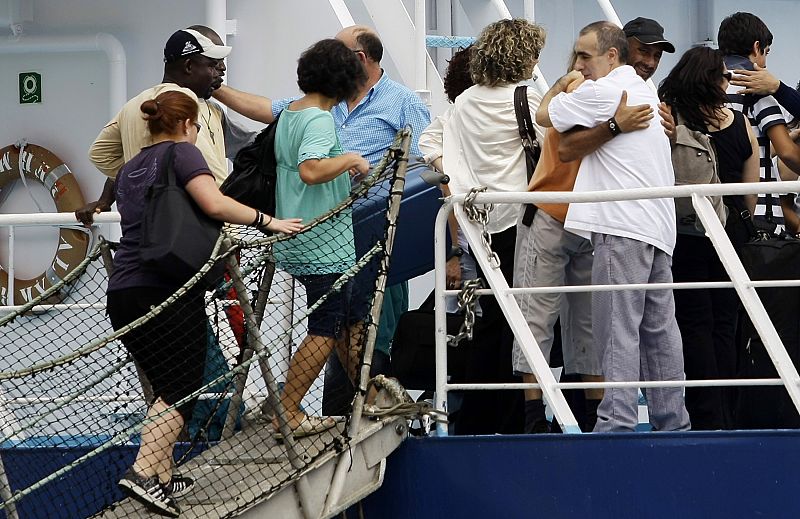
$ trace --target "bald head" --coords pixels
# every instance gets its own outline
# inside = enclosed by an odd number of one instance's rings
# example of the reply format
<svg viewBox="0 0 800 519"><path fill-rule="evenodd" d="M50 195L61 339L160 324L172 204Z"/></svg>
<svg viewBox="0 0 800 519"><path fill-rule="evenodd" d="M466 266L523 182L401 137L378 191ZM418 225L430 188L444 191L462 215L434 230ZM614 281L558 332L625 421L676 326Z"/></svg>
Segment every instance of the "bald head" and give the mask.
<svg viewBox="0 0 800 519"><path fill-rule="evenodd" d="M383 55L383 46L377 33L370 27L363 25L354 25L343 29L336 35L336 39L340 40L350 49L363 52L369 62L380 63Z"/></svg>

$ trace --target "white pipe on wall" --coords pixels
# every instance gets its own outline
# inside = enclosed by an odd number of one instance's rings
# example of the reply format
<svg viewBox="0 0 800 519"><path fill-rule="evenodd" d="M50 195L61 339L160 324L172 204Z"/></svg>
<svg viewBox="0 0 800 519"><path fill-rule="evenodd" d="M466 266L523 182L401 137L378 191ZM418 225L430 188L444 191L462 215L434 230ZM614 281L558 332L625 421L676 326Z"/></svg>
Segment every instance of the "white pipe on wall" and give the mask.
<svg viewBox="0 0 800 519"><path fill-rule="evenodd" d="M227 0L207 0L205 8L205 24L219 35L222 40L223 44L225 44L227 35Z"/></svg>
<svg viewBox="0 0 800 519"><path fill-rule="evenodd" d="M427 65L428 57L426 43L427 24L426 21L426 4L425 0L415 0L414 25L415 29L414 38L415 68L415 90L419 92L427 90Z"/></svg>
<svg viewBox="0 0 800 519"><path fill-rule="evenodd" d="M126 56L123 46L116 37L105 33L98 33L94 35L42 36L24 36L16 40L0 39L0 54L14 54L92 52L104 52L109 64L109 120L115 115L127 100L127 93Z"/></svg>

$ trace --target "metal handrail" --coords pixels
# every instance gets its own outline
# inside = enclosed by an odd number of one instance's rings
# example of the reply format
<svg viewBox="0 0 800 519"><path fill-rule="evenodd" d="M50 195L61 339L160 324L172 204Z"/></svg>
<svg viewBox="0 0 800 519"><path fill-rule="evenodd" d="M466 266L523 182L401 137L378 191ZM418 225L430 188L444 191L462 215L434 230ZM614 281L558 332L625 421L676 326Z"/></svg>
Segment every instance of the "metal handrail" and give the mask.
<svg viewBox="0 0 800 519"><path fill-rule="evenodd" d="M750 280L707 197L714 195L735 195L796 192L800 191L800 181L767 184L757 183L676 186L588 192L531 192L481 193L474 197L474 204L523 203L576 203L690 197L701 221L731 280L727 282L653 284L646 286L633 284L616 286L611 285L556 287L510 288L502 274L491 266L487 253L481 245L480 231L474 223L467 219L461 207L468 195L459 194L448 197L437 215L435 231L435 263L436 381L435 408L447 412L447 391L452 390L507 389L540 388L566 433L581 433L580 429L560 390L570 388L631 387L696 387L738 385L784 385L796 406L800 411L800 377L754 288L765 286L798 286L800 280L760 281ZM711 288L734 288L755 326L779 374L780 379L768 379L578 383L560 383L556 381L524 318L514 296L522 293L596 291L647 289L694 289ZM447 340L445 298L459 292L445 289L445 256L447 217L453 211L490 286L491 290L480 290L479 294L494 294L539 384L451 384L447 382ZM437 424L438 435L447 435L446 425Z"/></svg>

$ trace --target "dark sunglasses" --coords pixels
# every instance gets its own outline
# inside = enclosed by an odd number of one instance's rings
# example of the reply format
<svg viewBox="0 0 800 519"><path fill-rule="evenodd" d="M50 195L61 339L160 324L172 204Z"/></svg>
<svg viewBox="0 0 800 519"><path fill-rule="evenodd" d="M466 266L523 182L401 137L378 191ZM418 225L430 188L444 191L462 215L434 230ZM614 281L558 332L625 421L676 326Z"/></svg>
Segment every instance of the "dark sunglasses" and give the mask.
<svg viewBox="0 0 800 519"><path fill-rule="evenodd" d="M731 71L724 71L722 75L727 81L731 81L733 75Z"/></svg>

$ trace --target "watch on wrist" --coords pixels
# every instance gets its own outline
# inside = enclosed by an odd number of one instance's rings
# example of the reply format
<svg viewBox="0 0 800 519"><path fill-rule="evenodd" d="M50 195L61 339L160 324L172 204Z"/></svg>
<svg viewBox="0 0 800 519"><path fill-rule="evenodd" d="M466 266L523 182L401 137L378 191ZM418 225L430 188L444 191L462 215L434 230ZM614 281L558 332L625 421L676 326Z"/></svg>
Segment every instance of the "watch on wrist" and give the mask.
<svg viewBox="0 0 800 519"><path fill-rule="evenodd" d="M612 117L607 120L608 129L614 137L618 135L622 132L617 122L614 117Z"/></svg>
<svg viewBox="0 0 800 519"><path fill-rule="evenodd" d="M464 254L464 253L463 249L459 246L452 246L449 251L446 257L448 261L454 257L459 258Z"/></svg>

